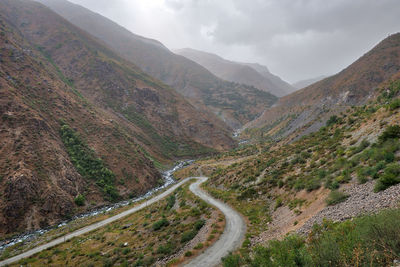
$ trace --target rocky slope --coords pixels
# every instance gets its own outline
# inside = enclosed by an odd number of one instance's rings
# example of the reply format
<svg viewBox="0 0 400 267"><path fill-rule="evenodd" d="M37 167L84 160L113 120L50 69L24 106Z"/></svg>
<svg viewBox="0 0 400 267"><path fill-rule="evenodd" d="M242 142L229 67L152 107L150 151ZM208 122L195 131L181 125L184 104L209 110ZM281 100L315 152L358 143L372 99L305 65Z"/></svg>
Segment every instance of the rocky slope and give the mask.
<svg viewBox="0 0 400 267"><path fill-rule="evenodd" d="M121 120L126 120L131 130L135 132L137 140L150 152L155 156L160 155L167 158L186 156L197 150L208 150L203 146L213 149L224 149L231 148L234 144L230 136L229 129L222 124L214 117L201 112L196 109L172 89L144 73L134 65L122 59L86 33L72 25L52 11L38 3L31 1L4 1L3 15L20 31L26 39L39 49L46 58L59 69L60 73L66 81L92 103L102 108L105 112L111 111Z"/></svg>
<svg viewBox="0 0 400 267"><path fill-rule="evenodd" d="M308 234L315 223L321 223L325 219L336 221L341 221L372 213L376 213L388 208L398 208L400 203L399 185L400 181L400 72L378 86L373 99L363 106L354 106L329 119L319 131L308 134L294 141L291 136L280 141L263 138L256 144L245 145L238 149L214 158L208 158L198 162L181 172L193 174L203 172L211 177L207 189L214 196L230 204L240 211L247 219L248 228L247 238L240 252L245 258L259 251L255 246L261 244L279 244L275 241L267 243L275 239L286 239L288 233ZM313 242L315 235L299 237L309 244ZM341 232L340 236L351 240L354 236ZM395 229L399 229L395 220L389 224ZM322 232L330 229L326 223L321 228ZM392 233L388 225L381 230ZM392 235L394 240L398 240L397 235ZM264 255L269 258L269 254Z"/></svg>
<svg viewBox="0 0 400 267"><path fill-rule="evenodd" d="M72 23L91 34L102 41L122 57L137 65L145 72L169 85L175 89L199 109L210 111L226 122L231 128L237 128L258 116L263 109L273 104L276 100L275 96L252 87L224 81L216 77L203 67L181 56L174 54L159 42L136 35L104 17L82 7L63 0L40 0Z"/></svg>
<svg viewBox="0 0 400 267"><path fill-rule="evenodd" d="M227 60L217 55L189 48L175 50L174 52L187 58L201 65L222 79L238 83L250 85L267 92L269 92L279 97L289 94L295 90L291 85L285 82L277 76L270 73L267 67L254 63L240 63Z"/></svg>
<svg viewBox="0 0 400 267"><path fill-rule="evenodd" d="M348 67L335 75L313 84L312 85L282 98L271 108L266 110L263 115L247 125L248 128L259 128L263 134L274 135L278 132L280 136L286 136L292 133L297 129L305 127L304 133L307 133L318 130L330 116L344 110L353 105L361 105L365 103L375 95L375 90L379 84L388 79L400 71L400 34L398 33L390 36L383 41Z"/></svg>
<svg viewBox="0 0 400 267"><path fill-rule="evenodd" d="M74 166L60 137L60 120L65 119L81 136L105 163L117 176L116 186L121 196L135 195L141 193L154 186L161 177L151 161L141 152L141 148L135 143L132 134L126 131L106 113L88 103L85 99L80 97L58 77L57 70L39 53L33 49L0 15L0 52L1 56L0 79L0 137L1 141L0 150L0 191L2 196L0 200L0 234L30 230L46 226L89 207L78 208L74 203L74 198L80 194L85 195L87 202L96 205L104 203L102 191L94 182L86 179L79 174Z"/></svg>
<svg viewBox="0 0 400 267"><path fill-rule="evenodd" d="M214 120L196 109L172 89L145 74L134 65L120 58L86 33L72 25L51 10L36 2L24 0L0 0L0 137L2 141L0 147L0 235L44 227L74 214L117 199L131 197L142 193L158 184L161 177L151 158L166 163L178 157L207 153L216 149L225 149L234 146L229 132L218 120Z"/></svg>

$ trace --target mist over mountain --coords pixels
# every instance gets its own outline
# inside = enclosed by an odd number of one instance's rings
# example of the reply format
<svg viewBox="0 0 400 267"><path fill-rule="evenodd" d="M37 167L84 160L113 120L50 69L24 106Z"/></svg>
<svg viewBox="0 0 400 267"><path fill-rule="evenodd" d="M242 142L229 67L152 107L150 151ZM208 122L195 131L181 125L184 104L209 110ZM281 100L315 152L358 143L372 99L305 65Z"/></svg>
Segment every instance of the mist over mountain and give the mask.
<svg viewBox="0 0 400 267"><path fill-rule="evenodd" d="M400 254L400 62L399 4L394 0L315 1L291 0L250 1L228 0L204 1L170 0L149 1L137 0L0 0L0 266L394 266L398 266ZM291 81L307 77L316 77L289 84L281 76ZM172 51L167 47L192 47ZM338 72L331 76L319 75Z"/></svg>
<svg viewBox="0 0 400 267"><path fill-rule="evenodd" d="M147 39L132 33L108 19L85 8L63 0L40 0L40 2L48 6L72 23L96 37L110 47L116 53L140 67L143 71L169 85L182 95L199 109L212 112L232 128L238 128L258 116L263 109L273 104L276 100L275 96L252 86L244 85L225 81L217 77L205 68L198 64L181 56L174 54L157 41Z"/></svg>
<svg viewBox="0 0 400 267"><path fill-rule="evenodd" d="M279 97L289 94L295 90L292 86L277 76L270 73L267 67L261 65L256 63L245 63L235 62L224 59L217 55L188 48L175 50L174 52L196 62L206 68L217 76L225 80L250 85L264 91L269 92Z"/></svg>
<svg viewBox="0 0 400 267"><path fill-rule="evenodd" d="M319 76L317 77L304 80L303 80L296 82L293 84L291 85L297 89L301 89L306 87L323 79L329 77L325 75L321 76Z"/></svg>

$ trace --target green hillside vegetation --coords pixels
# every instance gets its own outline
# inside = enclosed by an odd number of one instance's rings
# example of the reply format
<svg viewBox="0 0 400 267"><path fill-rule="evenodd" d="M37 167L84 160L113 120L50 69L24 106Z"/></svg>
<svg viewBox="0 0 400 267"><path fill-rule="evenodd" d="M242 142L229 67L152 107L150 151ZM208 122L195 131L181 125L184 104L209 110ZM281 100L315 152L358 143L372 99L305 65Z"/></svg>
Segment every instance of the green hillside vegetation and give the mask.
<svg viewBox="0 0 400 267"><path fill-rule="evenodd" d="M252 188L256 191L266 194L275 187L294 192L304 189L310 192L323 186L332 190L336 189L342 184L350 181L355 175L361 184L371 179L377 179L376 191L385 190L388 186L398 183L399 164L396 155L400 149L400 125L386 125L382 121L381 126L384 130L377 140L371 144L367 139L357 143L352 134L367 119L380 113L384 113L388 116L398 110L392 110L390 103L396 102L398 98L392 97L398 95L400 84L399 80L391 83L387 89L378 100L367 105L359 107L354 107L338 116L333 116L328 120L327 125L316 132L303 137L298 141L275 148L272 142L267 142L259 145L259 150L263 151L257 156L236 164L214 171L211 181L216 185L223 184L239 195ZM224 155L218 158L223 159ZM348 143L347 147L344 143Z"/></svg>
<svg viewBox="0 0 400 267"><path fill-rule="evenodd" d="M107 168L102 160L96 156L95 152L91 149L88 146L77 133L66 124L63 124L60 129L61 138L67 149L68 154L72 162L77 170L82 176L95 181L97 186L99 186L108 200L115 201L119 199L119 195L114 185L115 179L115 174L111 170ZM79 206L81 206L82 200L75 199L75 203Z"/></svg>
<svg viewBox="0 0 400 267"><path fill-rule="evenodd" d="M300 214L302 206L310 203L305 200L292 197L300 191L312 192L323 187L331 191L326 200L327 205L335 205L347 199L348 195L338 190L341 186L350 182L364 183L376 179L374 191L380 191L399 183L400 171L399 157L400 145L400 126L398 125L399 109L392 109L391 103L397 102L400 90L400 82L396 80L384 85L379 89L381 97L363 106L350 108L345 112L331 117L325 126L318 131L305 136L292 143L276 143L269 141L249 145L204 161L217 162L208 170L205 164L202 170L210 172L210 178L205 188L214 196L232 205L248 219L248 231L240 252L243 257L232 255L225 260L225 266L234 266L239 263L254 266L321 266L312 253L305 247L306 242L303 238L295 236L289 237L281 242L271 242L271 248L257 249L251 246L251 239L267 229L271 218L270 211L286 205L295 214ZM371 123L378 124L380 134L369 141L358 137L357 133ZM387 262L394 258L385 254L387 250L382 250L370 259L360 259L360 261ZM240 158L244 159L229 165L220 165L217 163ZM349 224L343 224L343 226L328 226L338 233ZM336 255L339 261L348 264L349 257ZM344 236L342 242L353 242L349 236ZM278 257L281 250L282 256L287 262L273 258ZM305 261L295 265L291 264L298 261L296 257ZM353 244L348 251L355 252ZM367 251L372 251L374 247L369 247ZM273 257L272 263L266 259ZM377 218L389 217L387 214ZM250 255L254 255L254 259L249 259Z"/></svg>
<svg viewBox="0 0 400 267"><path fill-rule="evenodd" d="M268 246L259 246L255 248L251 254L231 255L223 259L223 266L228 267L242 266L243 265L255 267L278 266L346 266L392 266L394 260L398 259L400 255L400 209L384 211L376 215L369 215L360 217L353 220L340 223L335 223L327 221L320 225L315 225L312 231L307 238L296 235L290 235L286 237L281 241L273 241L269 242Z"/></svg>

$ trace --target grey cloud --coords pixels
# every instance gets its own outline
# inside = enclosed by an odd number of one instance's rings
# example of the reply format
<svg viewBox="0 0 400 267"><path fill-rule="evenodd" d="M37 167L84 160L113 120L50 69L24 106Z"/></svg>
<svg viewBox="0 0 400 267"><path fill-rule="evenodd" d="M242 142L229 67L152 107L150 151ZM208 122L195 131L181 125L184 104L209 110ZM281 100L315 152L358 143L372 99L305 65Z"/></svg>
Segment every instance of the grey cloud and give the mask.
<svg viewBox="0 0 400 267"><path fill-rule="evenodd" d="M234 60L258 62L266 65L275 73L292 82L301 79L338 72L371 48L389 34L400 31L400 2L395 0L250 0L122 0L106 1L102 0L72 0L113 19L134 32L157 39L172 48L190 47L216 53ZM159 3L156 7L148 5L153 1Z"/></svg>

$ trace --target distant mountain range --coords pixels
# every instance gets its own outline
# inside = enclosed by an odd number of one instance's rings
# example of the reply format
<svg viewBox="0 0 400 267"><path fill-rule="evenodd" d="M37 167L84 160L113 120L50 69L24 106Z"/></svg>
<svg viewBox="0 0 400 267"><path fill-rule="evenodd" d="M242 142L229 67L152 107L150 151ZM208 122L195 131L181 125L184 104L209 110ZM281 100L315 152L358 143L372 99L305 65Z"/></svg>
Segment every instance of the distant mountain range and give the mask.
<svg viewBox="0 0 400 267"><path fill-rule="evenodd" d="M140 67L143 71L169 85L176 90L199 109L213 112L216 115L232 128L239 128L259 115L267 107L272 105L276 100L275 96L252 86L244 85L225 81L217 77L205 68L185 57L174 54L165 47L160 42L139 36L130 32L112 21L83 7L64 0L39 0L69 21L99 39L111 48L117 54Z"/></svg>
<svg viewBox="0 0 400 267"><path fill-rule="evenodd" d="M322 80L282 98L271 108L265 110L263 114L257 119L245 126L248 128L256 128L265 134L274 133L273 135L286 136L292 133L298 129L303 128L303 134L315 131L322 127L330 116L348 108L354 105L362 105L375 96L375 90L379 85L388 80L400 71L400 33L396 33L388 37L352 64L337 74Z"/></svg>
<svg viewBox="0 0 400 267"><path fill-rule="evenodd" d="M295 88L277 76L270 73L267 67L256 63L241 63L227 60L217 55L201 51L188 48L176 50L174 52L196 62L204 67L220 78L229 81L250 85L264 91L269 92L279 97L283 96L295 91Z"/></svg>
<svg viewBox="0 0 400 267"><path fill-rule="evenodd" d="M301 89L306 87L312 84L324 79L328 77L329 76L324 75L313 78L307 79L298 81L298 82L292 84L293 87L297 89Z"/></svg>

